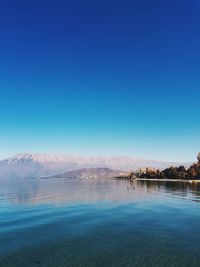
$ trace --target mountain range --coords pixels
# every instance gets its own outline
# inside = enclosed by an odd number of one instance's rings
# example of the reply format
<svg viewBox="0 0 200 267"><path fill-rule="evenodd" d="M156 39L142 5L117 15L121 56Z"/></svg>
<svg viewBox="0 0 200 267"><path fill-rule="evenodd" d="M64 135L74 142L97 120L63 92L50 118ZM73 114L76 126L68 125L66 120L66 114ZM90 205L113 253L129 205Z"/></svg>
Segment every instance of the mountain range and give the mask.
<svg viewBox="0 0 200 267"><path fill-rule="evenodd" d="M101 174L103 168L107 168L112 170L129 171L133 171L142 168L149 167L154 168L158 168L162 170L168 167L181 165L181 163L159 161L153 160L140 159L136 158L119 156L106 157L102 156L85 156L63 155L41 154L35 154L26 153L22 154L18 154L8 158L0 160L0 178L26 178L51 176L82 169L91 169L99 169ZM192 163L184 164L186 167ZM95 176L98 175L96 171Z"/></svg>

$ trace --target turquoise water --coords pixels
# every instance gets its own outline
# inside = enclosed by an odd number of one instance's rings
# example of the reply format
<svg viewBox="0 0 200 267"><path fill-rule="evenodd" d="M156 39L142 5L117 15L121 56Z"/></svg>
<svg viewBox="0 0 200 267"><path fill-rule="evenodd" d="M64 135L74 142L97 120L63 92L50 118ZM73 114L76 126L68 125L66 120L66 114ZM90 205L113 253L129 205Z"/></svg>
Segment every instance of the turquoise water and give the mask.
<svg viewBox="0 0 200 267"><path fill-rule="evenodd" d="M19 267L46 266L146 266L200 266L200 184L191 184L176 182L136 181L131 184L126 181L104 180L70 180L65 179L41 180L5 180L0 181L0 266Z"/></svg>

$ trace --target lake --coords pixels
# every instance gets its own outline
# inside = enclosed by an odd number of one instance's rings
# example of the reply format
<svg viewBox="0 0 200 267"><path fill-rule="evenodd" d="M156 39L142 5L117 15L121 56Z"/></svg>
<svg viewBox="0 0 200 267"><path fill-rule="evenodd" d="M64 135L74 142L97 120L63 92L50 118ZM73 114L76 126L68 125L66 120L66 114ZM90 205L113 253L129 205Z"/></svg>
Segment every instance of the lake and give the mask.
<svg viewBox="0 0 200 267"><path fill-rule="evenodd" d="M55 266L53 267L78 266L160 266L200 266L200 184L195 184L176 182L141 181L130 182L119 180L93 180L63 179L5 179L0 181L0 266L4 267Z"/></svg>

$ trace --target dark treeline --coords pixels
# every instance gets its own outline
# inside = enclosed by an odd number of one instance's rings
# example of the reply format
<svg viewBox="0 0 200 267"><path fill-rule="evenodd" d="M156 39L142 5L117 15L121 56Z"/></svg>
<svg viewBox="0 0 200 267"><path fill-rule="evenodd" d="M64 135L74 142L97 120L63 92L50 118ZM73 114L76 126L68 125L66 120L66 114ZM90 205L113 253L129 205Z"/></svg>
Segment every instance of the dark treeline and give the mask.
<svg viewBox="0 0 200 267"><path fill-rule="evenodd" d="M147 168L145 172L141 173L136 173L136 177L140 178L159 179L190 179L195 180L200 179L200 164L195 164L188 168L188 169L183 166L177 167L171 167L166 169L162 171L158 170L154 170Z"/></svg>
<svg viewBox="0 0 200 267"><path fill-rule="evenodd" d="M166 179L195 180L200 180L200 152L197 158L198 160L199 161L188 168L186 168L183 166L176 167L172 167L165 169L161 171L158 168L157 170L150 168L141 169L135 172L131 172L131 173L127 175L122 177L117 177L120 178L124 178L129 179L138 178L157 179Z"/></svg>

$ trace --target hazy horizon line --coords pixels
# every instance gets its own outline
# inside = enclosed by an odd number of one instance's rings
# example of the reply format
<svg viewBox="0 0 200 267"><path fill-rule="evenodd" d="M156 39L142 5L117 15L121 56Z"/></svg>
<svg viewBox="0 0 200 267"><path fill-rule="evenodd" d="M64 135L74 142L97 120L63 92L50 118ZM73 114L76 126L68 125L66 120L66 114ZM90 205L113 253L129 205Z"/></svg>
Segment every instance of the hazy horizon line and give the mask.
<svg viewBox="0 0 200 267"><path fill-rule="evenodd" d="M3 160L11 158L16 156L25 155L36 155L45 156L49 155L54 156L64 156L83 157L89 157L87 158L93 157L112 158L112 157L125 158L129 158L141 160L147 160L163 162L176 163L188 163L195 162L195 160L187 160L182 161L176 160L168 160L151 158L147 157L143 157L139 156L139 157L132 155L128 155L122 154L124 155L116 154L111 154L107 155L99 154L90 154L76 153L50 152L51 153L46 152L42 151L44 152L23 152L13 153L6 156L0 156L0 161Z"/></svg>

